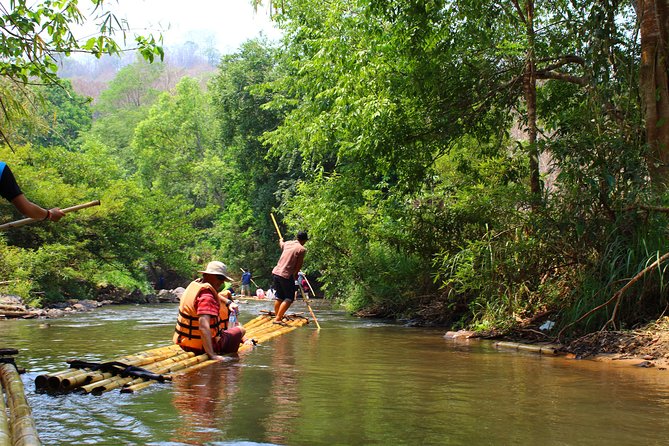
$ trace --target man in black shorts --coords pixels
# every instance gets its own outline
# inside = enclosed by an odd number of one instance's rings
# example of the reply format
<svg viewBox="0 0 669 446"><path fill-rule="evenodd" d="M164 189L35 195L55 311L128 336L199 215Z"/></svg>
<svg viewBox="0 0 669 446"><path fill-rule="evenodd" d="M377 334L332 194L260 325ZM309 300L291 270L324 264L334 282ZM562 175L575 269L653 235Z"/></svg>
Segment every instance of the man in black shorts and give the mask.
<svg viewBox="0 0 669 446"><path fill-rule="evenodd" d="M301 270L306 252L304 245L308 239L307 231L299 231L297 235L297 240L285 242L281 238L279 243L282 250L281 257L272 272L273 278L273 287L276 292L275 313L274 323L281 324L283 316L291 305L295 296L297 276L298 272Z"/></svg>

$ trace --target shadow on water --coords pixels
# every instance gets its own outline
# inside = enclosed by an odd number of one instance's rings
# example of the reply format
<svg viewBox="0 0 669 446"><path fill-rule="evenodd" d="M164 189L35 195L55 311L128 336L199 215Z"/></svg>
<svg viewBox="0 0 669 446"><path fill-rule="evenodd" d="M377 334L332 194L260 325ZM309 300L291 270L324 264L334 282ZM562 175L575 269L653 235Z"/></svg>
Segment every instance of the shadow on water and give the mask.
<svg viewBox="0 0 669 446"><path fill-rule="evenodd" d="M18 362L29 371L22 376L43 444L255 445L264 444L299 445L529 445L640 445L664 444L669 425L669 371L645 370L494 350L489 343L455 344L442 338L443 330L410 328L394 323L358 319L313 303L323 330L317 331L313 324L272 340L244 354L178 378L173 383L157 384L132 395L114 391L98 396L74 394L57 395L35 394L33 381L38 374L65 369L65 359L106 360L170 343L177 305L107 307L62 319L2 321L0 328L3 345L21 349ZM271 303L255 302L243 305L242 321L252 319L260 309L269 309ZM296 303L295 311L307 311Z"/></svg>

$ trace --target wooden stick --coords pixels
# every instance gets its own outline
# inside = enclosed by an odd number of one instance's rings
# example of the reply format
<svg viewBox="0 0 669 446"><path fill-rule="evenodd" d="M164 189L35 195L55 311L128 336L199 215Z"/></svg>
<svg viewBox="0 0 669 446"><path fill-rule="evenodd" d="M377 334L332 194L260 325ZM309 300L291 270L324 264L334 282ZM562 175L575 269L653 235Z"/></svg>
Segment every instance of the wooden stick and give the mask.
<svg viewBox="0 0 669 446"><path fill-rule="evenodd" d="M275 227L277 233L280 239L282 240L283 238L280 231L274 216L273 213L270 213L271 217Z"/></svg>
<svg viewBox="0 0 669 446"><path fill-rule="evenodd" d="M27 218L19 220L0 225L0 231L13 228L18 227L36 222L42 221L41 219ZM62 212L67 213L77 211L86 208L100 205L100 200L95 200L90 202L77 205L63 209L62 208Z"/></svg>
<svg viewBox="0 0 669 446"><path fill-rule="evenodd" d="M306 276L307 275L303 275L306 282L307 282L308 286L312 293L315 298L315 292Z"/></svg>
<svg viewBox="0 0 669 446"><path fill-rule="evenodd" d="M298 284L298 287L307 306L311 315L313 318L319 331L321 328L317 319L310 305L309 300L305 295L304 291L302 288L301 284Z"/></svg>

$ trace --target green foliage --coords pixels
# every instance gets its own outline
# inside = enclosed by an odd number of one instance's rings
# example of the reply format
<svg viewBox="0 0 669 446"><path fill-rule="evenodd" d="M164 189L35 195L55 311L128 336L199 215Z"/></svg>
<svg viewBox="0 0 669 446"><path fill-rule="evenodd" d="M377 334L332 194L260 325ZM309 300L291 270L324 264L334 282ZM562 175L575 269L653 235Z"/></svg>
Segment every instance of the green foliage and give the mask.
<svg viewBox="0 0 669 446"><path fill-rule="evenodd" d="M264 132L274 129L281 121L283 110L271 110L264 106L275 95L266 84L277 77L275 50L263 39L245 42L238 53L224 57L221 62L218 75L210 83L213 104L220 131L220 144L222 148L220 193L224 195L225 202L216 224L210 233L214 249L238 271L240 267L251 269L256 277L270 283L273 263L279 255L277 238L268 214L281 204L281 196L291 190L297 178L301 175L300 166L267 156L267 148L259 141Z"/></svg>
<svg viewBox="0 0 669 446"><path fill-rule="evenodd" d="M23 87L31 84L56 85L60 82L57 77L57 57L62 54L69 55L73 52L85 52L100 57L104 54L121 54L122 46L114 39L120 34L124 45L127 41L127 35L130 30L129 25L105 10L104 0L91 0L90 5L98 31L96 35L83 42L76 35L76 27L86 22L85 14L80 11L78 0L48 1L28 2L24 0L11 0L9 5L0 5L0 87L3 91L0 110L0 136L7 142L10 135L10 130L13 122L26 116L25 105L30 99L30 93L26 93ZM146 60L153 61L155 56L163 57L163 50L159 45L162 37L157 40L152 36L135 35L135 42L140 53Z"/></svg>
<svg viewBox="0 0 669 446"><path fill-rule="evenodd" d="M214 143L215 127L213 123L213 113L209 104L209 98L194 79L184 78L177 85L174 92L165 92L151 108L147 117L136 125L131 147L137 158L136 163L139 175L147 189L159 191L170 196L181 196L201 207L213 202L213 198L221 188L220 180L222 176L216 175L217 166L206 163L212 159L206 155L218 153Z"/></svg>
<svg viewBox="0 0 669 446"><path fill-rule="evenodd" d="M32 123L37 125L23 125L21 134L24 139L32 144L44 146L52 146L59 145L67 147L73 147L79 135L89 130L92 122L92 113L90 107L90 98L86 98L76 93L73 89L70 81L64 80L58 84L40 87L36 87L36 96L41 100L37 103L40 119L35 119ZM31 124L30 120L25 124Z"/></svg>

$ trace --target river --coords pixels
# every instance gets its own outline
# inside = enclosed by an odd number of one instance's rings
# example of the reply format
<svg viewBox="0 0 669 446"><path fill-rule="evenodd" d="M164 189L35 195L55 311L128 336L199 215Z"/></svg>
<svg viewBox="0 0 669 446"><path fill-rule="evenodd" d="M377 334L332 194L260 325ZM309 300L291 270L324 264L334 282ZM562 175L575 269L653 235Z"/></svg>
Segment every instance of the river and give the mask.
<svg viewBox="0 0 669 446"><path fill-rule="evenodd" d="M496 350L490 343L478 341L460 345L443 338L444 330L407 327L397 323L355 318L313 301L322 330L311 324L265 343L242 355L183 376L171 383L157 384L134 394L121 394L116 390L99 396L76 394L52 395L35 392L34 380L37 375L67 369L65 361L71 358L100 361L170 344L177 305L112 306L51 320L0 320L0 347L19 348L17 363L28 371L22 376L41 440L48 445L172 445L195 444L228 445L580 445L664 445L669 431L669 372ZM241 322L251 319L269 304L255 302L242 305ZM297 303L294 311L306 311Z"/></svg>

